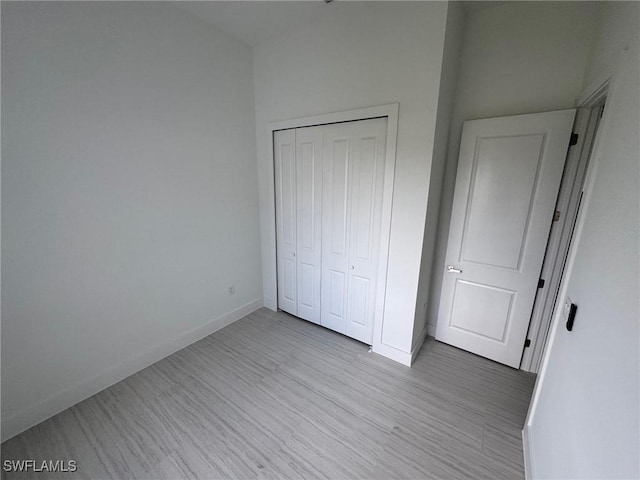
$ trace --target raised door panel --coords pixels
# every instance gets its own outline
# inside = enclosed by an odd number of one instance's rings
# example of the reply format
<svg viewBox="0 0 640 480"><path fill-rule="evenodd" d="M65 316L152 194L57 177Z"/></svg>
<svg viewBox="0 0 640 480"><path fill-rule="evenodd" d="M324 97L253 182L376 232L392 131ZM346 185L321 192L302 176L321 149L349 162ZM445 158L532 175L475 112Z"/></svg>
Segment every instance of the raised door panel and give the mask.
<svg viewBox="0 0 640 480"><path fill-rule="evenodd" d="M474 161L469 195L462 250L459 260L515 270L519 269L533 206L534 196L539 178L539 172L545 140L545 134L535 134L479 138Z"/></svg>
<svg viewBox="0 0 640 480"><path fill-rule="evenodd" d="M497 342L504 343L508 326L511 322L514 299L517 292L465 280L457 279L454 289L453 304L450 327L456 329Z"/></svg>
<svg viewBox="0 0 640 480"><path fill-rule="evenodd" d="M297 235L296 211L297 207L296 188L297 180L296 176L295 133L294 129L274 132L274 156L276 208L277 272L278 296L278 308L297 316L297 268L296 263Z"/></svg>
<svg viewBox="0 0 640 480"><path fill-rule="evenodd" d="M321 258L322 202L322 143L323 133L322 126L296 129L296 156L297 178L296 184L297 200L297 276L298 294L297 313L299 317L320 324Z"/></svg>

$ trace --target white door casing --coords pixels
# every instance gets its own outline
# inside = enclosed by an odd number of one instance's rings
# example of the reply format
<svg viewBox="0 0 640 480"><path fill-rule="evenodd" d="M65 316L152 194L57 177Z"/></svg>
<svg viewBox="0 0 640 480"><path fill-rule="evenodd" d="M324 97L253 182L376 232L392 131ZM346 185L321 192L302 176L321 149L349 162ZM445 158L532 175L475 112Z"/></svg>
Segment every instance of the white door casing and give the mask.
<svg viewBox="0 0 640 480"><path fill-rule="evenodd" d="M373 323L376 305L376 290L379 260L381 219L386 143L387 118L379 118L354 122L324 125L323 167L322 238L321 325L332 329L368 344L373 344Z"/></svg>
<svg viewBox="0 0 640 480"><path fill-rule="evenodd" d="M534 303L527 338L531 340L531 346L524 349L520 369L537 374L545 346L550 324L572 237L582 195L582 191L590 154L604 106L590 108L577 108L572 132L578 136L568 152L555 209L560 217L552 223L550 234L541 271L541 278L545 279L544 288L538 289Z"/></svg>
<svg viewBox="0 0 640 480"><path fill-rule="evenodd" d="M554 210L575 114L575 109L552 112L468 121L463 129L446 259L447 271L444 275L436 339L516 368L520 362Z"/></svg>
<svg viewBox="0 0 640 480"><path fill-rule="evenodd" d="M297 243L296 255L297 265L297 316L315 323L319 324L321 320L320 313L321 248L322 176L322 168L323 126L300 128L295 130L296 160Z"/></svg>

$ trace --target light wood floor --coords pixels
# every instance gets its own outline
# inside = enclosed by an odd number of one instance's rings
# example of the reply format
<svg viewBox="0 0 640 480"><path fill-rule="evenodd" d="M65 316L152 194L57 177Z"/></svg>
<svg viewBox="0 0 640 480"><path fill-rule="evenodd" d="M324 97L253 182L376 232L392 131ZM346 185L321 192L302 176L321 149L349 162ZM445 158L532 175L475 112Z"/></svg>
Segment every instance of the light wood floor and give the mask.
<svg viewBox="0 0 640 480"><path fill-rule="evenodd" d="M281 478L372 478L515 479L524 477L521 433L535 377L440 343L429 337L412 369L368 352L365 345L291 316L262 309L109 388L2 444L2 459L77 460L78 470L68 478L115 479L188 478L270 479ZM3 478L48 478L44 473L26 475L3 472ZM66 478L58 472L49 478Z"/></svg>

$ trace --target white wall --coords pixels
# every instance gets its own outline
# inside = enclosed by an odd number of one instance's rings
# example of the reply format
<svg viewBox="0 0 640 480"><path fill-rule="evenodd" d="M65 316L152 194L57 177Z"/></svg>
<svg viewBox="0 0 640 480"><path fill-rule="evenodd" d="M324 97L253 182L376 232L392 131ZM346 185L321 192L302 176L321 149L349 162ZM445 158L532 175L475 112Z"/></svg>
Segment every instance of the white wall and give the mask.
<svg viewBox="0 0 640 480"><path fill-rule="evenodd" d="M639 249L640 161L638 135L640 130L639 37L640 4L612 2L605 4L594 51L587 69L586 86L613 74L613 82L605 109L601 134L595 153L595 173L591 189L587 190L561 295L568 295L578 306L573 332L566 331L563 320L556 318L535 393L526 433L529 439L533 478L640 478L640 317L639 304L640 280Z"/></svg>
<svg viewBox="0 0 640 480"><path fill-rule="evenodd" d="M437 321L458 158L463 120L573 108L581 89L584 71L590 54L598 8L597 2L508 2L501 5L469 13L466 18L464 39L455 101L441 205L428 315L429 331L435 331Z"/></svg>
<svg viewBox="0 0 640 480"><path fill-rule="evenodd" d="M5 439L208 333L261 303L260 253L251 49L170 6L154 3L70 2L18 3L2 2L2 278L2 434ZM235 284L236 296L228 296L227 286Z"/></svg>
<svg viewBox="0 0 640 480"><path fill-rule="evenodd" d="M465 15L462 5L458 2L449 2L448 6L440 83L433 156L427 209L424 232L417 299L412 342L412 351L417 351L421 346L427 332L427 317L430 288L430 284L439 213L443 181L446 166L453 107L456 90L464 31ZM431 331L430 335L435 335L435 331Z"/></svg>
<svg viewBox="0 0 640 480"><path fill-rule="evenodd" d="M386 3L337 2L327 5L326 13L312 25L307 25L283 37L254 48L254 63L258 168L260 194L264 297L266 305L275 307L275 242L273 203L273 178L268 175L270 158L267 122L304 116L399 102L399 123L387 286L382 340L385 345L406 353L411 351L420 262L431 167L447 5L443 2L394 2Z"/></svg>

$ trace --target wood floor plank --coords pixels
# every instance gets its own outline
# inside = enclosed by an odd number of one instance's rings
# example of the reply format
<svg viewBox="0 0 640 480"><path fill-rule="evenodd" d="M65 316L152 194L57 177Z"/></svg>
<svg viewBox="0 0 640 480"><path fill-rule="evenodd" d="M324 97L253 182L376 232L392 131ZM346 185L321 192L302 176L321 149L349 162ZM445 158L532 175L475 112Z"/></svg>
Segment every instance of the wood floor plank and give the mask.
<svg viewBox="0 0 640 480"><path fill-rule="evenodd" d="M412 369L368 352L368 347L344 336L280 312L262 309L162 360L2 444L2 460L77 460L78 472L63 474L2 472L2 479L50 478L97 479L188 479L375 478L511 479L524 477L520 434L533 388L534 377L428 338Z"/></svg>

